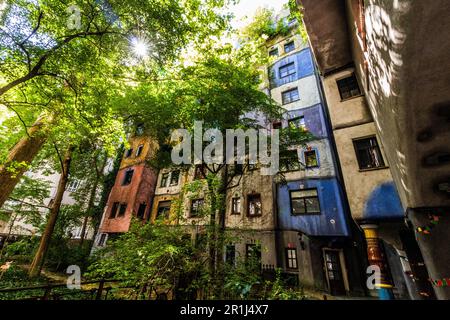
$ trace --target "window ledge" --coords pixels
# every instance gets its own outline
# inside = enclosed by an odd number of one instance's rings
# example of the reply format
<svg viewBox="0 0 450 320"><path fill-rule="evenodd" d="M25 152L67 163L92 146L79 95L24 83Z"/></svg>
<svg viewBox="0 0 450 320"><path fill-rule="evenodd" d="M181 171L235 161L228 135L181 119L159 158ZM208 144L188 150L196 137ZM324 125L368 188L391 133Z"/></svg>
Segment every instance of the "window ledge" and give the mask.
<svg viewBox="0 0 450 320"><path fill-rule="evenodd" d="M360 94L360 95L349 97L351 98L341 99L341 102L346 102L354 99L363 97L365 96L364 94Z"/></svg>
<svg viewBox="0 0 450 320"><path fill-rule="evenodd" d="M357 171L362 172L367 172L381 170L389 169L389 166L384 166L380 167L372 168L364 169L360 169Z"/></svg>
<svg viewBox="0 0 450 320"><path fill-rule="evenodd" d="M256 215L248 215L247 213L247 217L250 218L255 218L262 217L262 214Z"/></svg>

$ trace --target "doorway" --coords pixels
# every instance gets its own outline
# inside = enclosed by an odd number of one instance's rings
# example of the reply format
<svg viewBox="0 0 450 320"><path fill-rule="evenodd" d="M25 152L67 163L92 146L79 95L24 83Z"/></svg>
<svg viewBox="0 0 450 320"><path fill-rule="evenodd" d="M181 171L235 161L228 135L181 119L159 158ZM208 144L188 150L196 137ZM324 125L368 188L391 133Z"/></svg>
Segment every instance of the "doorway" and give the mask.
<svg viewBox="0 0 450 320"><path fill-rule="evenodd" d="M340 250L325 249L323 250L324 264L324 269L326 274L326 278L328 283L329 289L331 295L346 295L346 288L343 275L340 254Z"/></svg>

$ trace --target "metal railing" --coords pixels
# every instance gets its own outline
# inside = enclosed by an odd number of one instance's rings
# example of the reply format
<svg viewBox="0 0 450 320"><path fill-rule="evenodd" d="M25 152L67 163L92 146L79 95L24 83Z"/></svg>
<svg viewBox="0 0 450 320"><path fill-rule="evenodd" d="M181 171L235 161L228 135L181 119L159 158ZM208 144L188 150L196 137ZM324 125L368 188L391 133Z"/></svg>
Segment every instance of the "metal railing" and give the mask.
<svg viewBox="0 0 450 320"><path fill-rule="evenodd" d="M63 296L82 293L91 295L91 300L106 300L110 291L113 289L124 289L135 288L130 286L126 287L120 287L114 288L110 286L105 286L105 284L112 283L119 283L124 281L122 280L111 280L101 279L103 280L89 281L80 283L80 289L68 289L64 292L55 292L54 288L55 289L67 287L67 283L59 284L49 284L45 285L24 287L14 288L8 288L0 289L0 300L2 293L12 293L41 290L44 292L40 295L32 295L22 298L18 298L15 300L57 300ZM84 286L93 284L98 284L98 288L83 289L83 285Z"/></svg>

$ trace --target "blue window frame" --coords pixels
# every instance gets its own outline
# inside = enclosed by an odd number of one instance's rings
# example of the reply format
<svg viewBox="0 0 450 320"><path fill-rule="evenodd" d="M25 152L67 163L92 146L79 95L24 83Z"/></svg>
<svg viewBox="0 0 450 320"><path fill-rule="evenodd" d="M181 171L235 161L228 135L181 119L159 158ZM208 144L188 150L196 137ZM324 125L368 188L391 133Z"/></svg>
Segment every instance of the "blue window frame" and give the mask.
<svg viewBox="0 0 450 320"><path fill-rule="evenodd" d="M282 105L291 103L300 99L299 95L298 88L293 88L295 89L292 89L282 92L282 102L284 104Z"/></svg>
<svg viewBox="0 0 450 320"><path fill-rule="evenodd" d="M280 78L285 78L295 74L296 72L295 67L295 63L293 62L291 62L279 68L279 74Z"/></svg>

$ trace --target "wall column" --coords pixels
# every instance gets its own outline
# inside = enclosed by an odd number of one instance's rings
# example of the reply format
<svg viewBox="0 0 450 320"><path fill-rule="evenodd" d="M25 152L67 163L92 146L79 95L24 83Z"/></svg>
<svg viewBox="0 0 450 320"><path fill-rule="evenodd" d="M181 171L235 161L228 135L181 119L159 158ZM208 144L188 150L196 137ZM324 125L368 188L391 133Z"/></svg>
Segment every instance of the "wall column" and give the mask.
<svg viewBox="0 0 450 320"><path fill-rule="evenodd" d="M377 265L380 269L381 273L380 278L380 283L377 288L379 300L391 300L395 298L392 291L393 286L389 278L388 273L389 275L388 268L383 249L380 244L380 241L378 235L378 226L374 224L366 224L360 226L364 231L364 233L367 245L367 249L368 259L369 265Z"/></svg>

